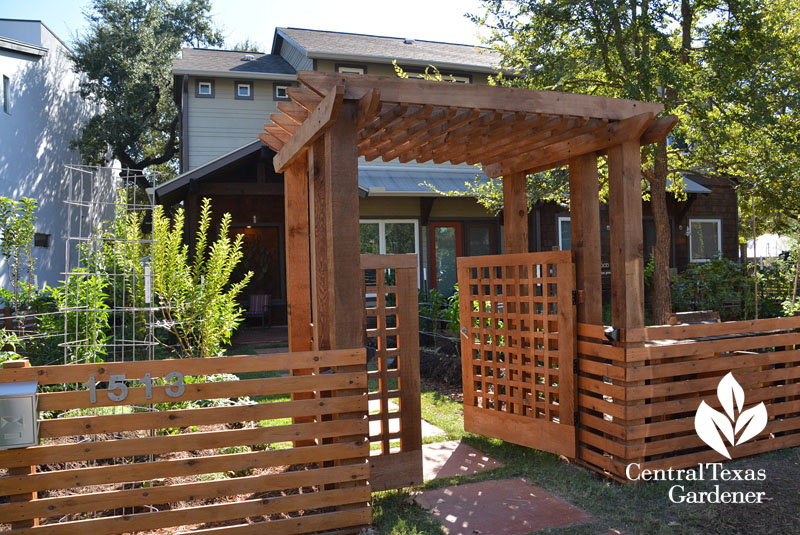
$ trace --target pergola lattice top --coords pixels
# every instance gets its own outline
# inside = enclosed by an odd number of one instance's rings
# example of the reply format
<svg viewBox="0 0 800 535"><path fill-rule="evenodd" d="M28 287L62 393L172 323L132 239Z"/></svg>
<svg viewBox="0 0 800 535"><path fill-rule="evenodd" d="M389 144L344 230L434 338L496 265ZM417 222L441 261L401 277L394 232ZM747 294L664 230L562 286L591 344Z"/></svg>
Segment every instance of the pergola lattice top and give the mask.
<svg viewBox="0 0 800 535"><path fill-rule="evenodd" d="M643 145L662 140L677 123L677 116L653 119L664 108L660 104L576 94L363 75L299 71L297 77L306 88L288 88L288 94L293 102L282 102L277 105L280 113L273 114L259 138L277 152L274 162L276 171L281 172L337 119L342 100L358 100L358 154L369 161L380 158L385 161L481 164L490 178L520 172L533 173L565 165L568 159L636 139Z"/></svg>

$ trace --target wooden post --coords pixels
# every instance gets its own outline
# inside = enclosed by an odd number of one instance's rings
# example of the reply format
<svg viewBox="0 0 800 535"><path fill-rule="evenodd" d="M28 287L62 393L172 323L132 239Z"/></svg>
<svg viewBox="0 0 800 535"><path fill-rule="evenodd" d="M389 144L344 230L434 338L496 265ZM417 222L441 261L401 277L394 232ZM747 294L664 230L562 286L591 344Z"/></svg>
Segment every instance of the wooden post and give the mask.
<svg viewBox="0 0 800 535"><path fill-rule="evenodd" d="M526 180L526 172L517 172L503 177L503 192L504 236L505 254L528 253L528 214Z"/></svg>
<svg viewBox="0 0 800 535"><path fill-rule="evenodd" d="M623 329L623 341L625 330L644 327L643 248L641 181L642 177L639 140L635 140L611 147L608 153L609 195L609 205L611 232L611 278L612 320L613 326ZM614 419L626 429L625 446L643 444L643 439L627 439L627 429L644 424L645 419L630 419L627 407L641 405L642 401L628 399L627 389L644 385L643 381L614 380L614 384L622 389L620 404L625 407L624 417ZM624 463L643 462L644 457L628 457ZM630 344L622 342L623 351L641 344ZM634 363L629 363L626 356L625 368L632 367Z"/></svg>
<svg viewBox="0 0 800 535"><path fill-rule="evenodd" d="M35 490L34 492L23 493L9 496L9 502L14 503L32 501L38 499L38 494ZM32 475L36 473L36 466L18 467L8 468L8 476ZM11 529L36 527L39 526L39 518L11 522ZM3 369L29 367L31 363L27 360L6 361L3 365Z"/></svg>
<svg viewBox="0 0 800 535"><path fill-rule="evenodd" d="M308 351L312 349L311 312L311 292L309 246L309 231L308 157L301 157L288 167L284 175L285 219L286 275L289 351L293 352Z"/></svg>
<svg viewBox="0 0 800 535"><path fill-rule="evenodd" d="M317 273L314 291L314 314L315 348L325 349L355 348L364 346L364 295L360 259L356 118L357 114L357 102L344 102L338 119L313 146L313 226L312 241L313 269Z"/></svg>
<svg viewBox="0 0 800 535"><path fill-rule="evenodd" d="M601 241L600 229L599 192L596 154L592 153L569 159L570 204L571 232L573 257L576 267L576 288L583 293L583 302L577 305L577 322L598 325L602 325Z"/></svg>
<svg viewBox="0 0 800 535"><path fill-rule="evenodd" d="M608 154L609 190L609 205L611 232L611 277L612 323L615 327L626 329L644 327L643 240L641 182L642 176L639 139L611 147Z"/></svg>
<svg viewBox="0 0 800 535"><path fill-rule="evenodd" d="M311 292L309 246L308 155L297 159L284 173L286 272L286 280L289 352L311 351L312 347L311 312ZM292 393L292 400L311 399L315 395L310 392ZM293 424L315 422L313 416L293 417ZM292 375L309 375L313 373L313 369L292 369ZM310 446L315 444L314 440L294 441L294 447Z"/></svg>

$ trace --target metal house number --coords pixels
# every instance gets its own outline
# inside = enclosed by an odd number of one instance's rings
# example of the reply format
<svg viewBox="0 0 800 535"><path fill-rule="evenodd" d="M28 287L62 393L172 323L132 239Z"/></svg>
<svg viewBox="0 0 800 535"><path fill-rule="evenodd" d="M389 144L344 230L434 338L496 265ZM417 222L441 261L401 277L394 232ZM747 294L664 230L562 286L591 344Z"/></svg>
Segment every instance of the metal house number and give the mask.
<svg viewBox="0 0 800 535"><path fill-rule="evenodd" d="M142 379L128 379L125 374L111 375L109 377L107 393L110 400L116 402L121 402L127 398L129 391L126 381L132 381L137 380L143 382L145 389L145 399L152 399L153 379L150 373L146 373ZM169 384L166 385L165 392L167 396L175 398L183 395L185 391L184 376L182 373L173 371L168 373L164 378ZM89 391L91 403L97 403L97 390L96 386L97 382L94 376L90 376L88 382L83 384Z"/></svg>

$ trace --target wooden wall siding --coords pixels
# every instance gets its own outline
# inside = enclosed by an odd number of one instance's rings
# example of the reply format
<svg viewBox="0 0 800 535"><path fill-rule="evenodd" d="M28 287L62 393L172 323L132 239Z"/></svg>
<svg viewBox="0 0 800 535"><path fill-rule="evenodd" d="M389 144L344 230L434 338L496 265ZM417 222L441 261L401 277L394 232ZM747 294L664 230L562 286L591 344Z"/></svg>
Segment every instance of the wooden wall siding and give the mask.
<svg viewBox="0 0 800 535"><path fill-rule="evenodd" d="M744 410L764 401L770 420L762 433L746 443L727 449L733 458L800 445L800 316L727 323L649 327L622 331L623 344L612 344L606 340L601 326L578 324L578 405L579 409L578 458L591 468L624 481L626 466L633 461L645 468L684 468L703 462L719 462L727 460L700 440L694 428L695 413L702 400L720 411L716 389L721 378L731 371L745 391Z"/></svg>
<svg viewBox="0 0 800 535"><path fill-rule="evenodd" d="M271 533L308 533L369 525L371 521L369 474L365 353L363 349L249 356L17 368L0 370L0 382L37 380L41 386L70 384L78 390L40 393L39 410L61 413L58 418L39 420L41 446L0 451L0 496L38 492L38 499L0 504L0 529L14 528L9 533L100 534L130 533L180 527L191 532ZM94 404L84 383L91 377L102 382L117 374L140 379L146 372L160 378L173 371L201 380L185 385L185 395L175 398L166 395L165 386L152 386L152 400L146 399L146 389L130 383L126 400L113 402L107 390L98 388ZM297 392L315 392L315 399L268 402L238 406L210 403L208 408L154 410L145 404L191 400L224 400L232 396L255 396L289 394ZM203 376L220 373L277 372L269 377L220 382L202 382ZM314 375L298 377L282 375L287 365L316 370ZM312 442L310 446L281 449L280 443L300 439ZM90 415L98 405L117 408L116 415ZM313 416L315 423L285 424L290 417ZM61 412L85 409L76 416ZM236 451L238 446L250 446L252 451ZM320 399L320 392L333 394ZM334 372L319 373L322 367Z"/></svg>
<svg viewBox="0 0 800 535"><path fill-rule="evenodd" d="M575 456L574 401L573 373L575 309L572 302L572 292L575 286L575 273L570 251L458 258L458 273L462 335L462 365L466 430L515 443L564 455L571 458Z"/></svg>
<svg viewBox="0 0 800 535"><path fill-rule="evenodd" d="M371 487L376 491L422 484L422 449L419 364L419 337L417 291L417 254L398 255L361 255L361 267L364 273L367 323L366 335L368 347L375 351L374 361L378 368L368 372L369 396L372 404L369 418L371 422L380 422L379 432L370 434L370 441L374 448L371 452Z"/></svg>

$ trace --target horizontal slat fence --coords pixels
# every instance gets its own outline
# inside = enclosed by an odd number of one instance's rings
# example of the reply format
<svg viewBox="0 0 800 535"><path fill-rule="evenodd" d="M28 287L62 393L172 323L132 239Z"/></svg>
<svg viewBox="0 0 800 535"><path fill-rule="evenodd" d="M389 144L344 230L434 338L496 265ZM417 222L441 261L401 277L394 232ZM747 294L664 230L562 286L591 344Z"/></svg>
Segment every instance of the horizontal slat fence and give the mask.
<svg viewBox="0 0 800 535"><path fill-rule="evenodd" d="M717 384L730 371L745 391L744 410L764 401L769 418L765 431L745 443L728 449L733 458L800 445L800 316L722 323L650 327L620 332L621 342L608 342L602 326L578 324L578 405L579 409L578 458L594 469L624 480L626 466L632 462L651 469L683 468L706 462L717 462L727 460L703 442L695 431L694 418L701 401L720 411L721 404L717 396Z"/></svg>
<svg viewBox="0 0 800 535"><path fill-rule="evenodd" d="M364 349L282 354L0 369L0 382L38 381L40 386L61 385L56 390L39 393L40 427L40 446L0 451L0 530L7 533L58 534L174 533L176 528L195 533L259 533L282 534L354 532L371 523L366 376ZM327 370L313 375L290 376L292 368ZM290 400L290 393L307 392L312 399ZM313 417L313 422L292 424L293 417ZM237 380L235 376L209 377L220 373L245 374ZM291 441L304 441L308 446L291 448Z"/></svg>
<svg viewBox="0 0 800 535"><path fill-rule="evenodd" d="M364 276L367 325L366 336L374 356L370 361L376 364L368 373L370 408L371 476L370 483L374 491L420 485L423 480L419 357L419 329L417 279L417 254L397 254L393 255L361 255L361 267Z"/></svg>

